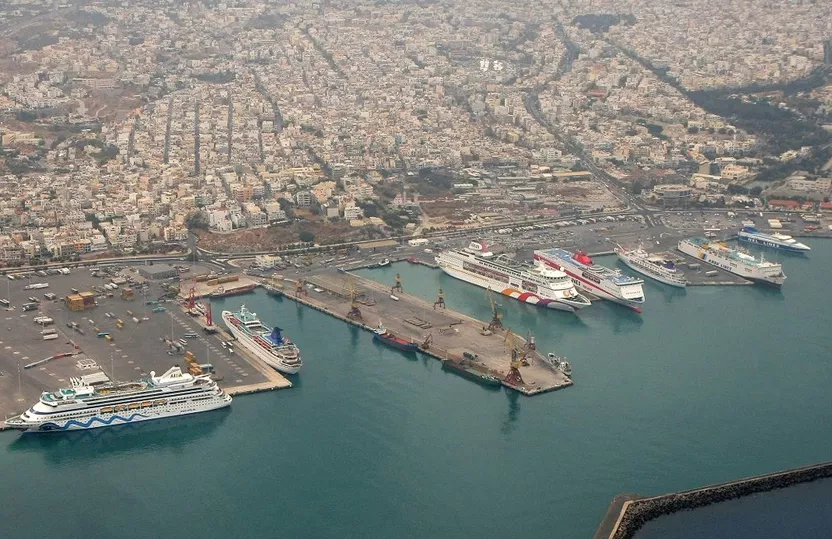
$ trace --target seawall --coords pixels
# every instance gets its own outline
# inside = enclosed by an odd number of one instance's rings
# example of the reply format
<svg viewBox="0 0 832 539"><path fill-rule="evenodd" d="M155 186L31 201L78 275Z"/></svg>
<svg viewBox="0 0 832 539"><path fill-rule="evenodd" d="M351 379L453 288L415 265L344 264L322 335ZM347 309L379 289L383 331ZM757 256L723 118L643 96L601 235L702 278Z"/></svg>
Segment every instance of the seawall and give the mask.
<svg viewBox="0 0 832 539"><path fill-rule="evenodd" d="M617 511L620 505L614 502L595 536L596 539L631 539L649 521L662 516L685 510L690 510L754 494L776 490L799 484L832 477L832 462L819 464L740 480L677 493L645 498L627 500L620 507L620 512L611 530L607 533L613 510Z"/></svg>

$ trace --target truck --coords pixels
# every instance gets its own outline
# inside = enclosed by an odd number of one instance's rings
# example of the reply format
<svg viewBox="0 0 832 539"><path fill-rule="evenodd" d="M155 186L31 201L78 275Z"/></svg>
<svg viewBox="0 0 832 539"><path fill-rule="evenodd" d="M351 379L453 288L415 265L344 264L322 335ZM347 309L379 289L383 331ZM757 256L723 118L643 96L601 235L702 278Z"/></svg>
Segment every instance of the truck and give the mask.
<svg viewBox="0 0 832 539"><path fill-rule="evenodd" d="M25 286L24 285L24 290L28 290L39 289L50 287L48 283L33 283Z"/></svg>
<svg viewBox="0 0 832 539"><path fill-rule="evenodd" d="M28 311L37 310L40 306L36 303L24 303L22 307L23 311Z"/></svg>
<svg viewBox="0 0 832 539"><path fill-rule="evenodd" d="M52 334L43 335L42 339L45 341L50 340L54 340L58 338L58 336L56 333L52 333Z"/></svg>
<svg viewBox="0 0 832 539"><path fill-rule="evenodd" d="M35 319L34 317L34 322L38 324L43 326L50 325L54 323L53 319L49 317L36 317Z"/></svg>

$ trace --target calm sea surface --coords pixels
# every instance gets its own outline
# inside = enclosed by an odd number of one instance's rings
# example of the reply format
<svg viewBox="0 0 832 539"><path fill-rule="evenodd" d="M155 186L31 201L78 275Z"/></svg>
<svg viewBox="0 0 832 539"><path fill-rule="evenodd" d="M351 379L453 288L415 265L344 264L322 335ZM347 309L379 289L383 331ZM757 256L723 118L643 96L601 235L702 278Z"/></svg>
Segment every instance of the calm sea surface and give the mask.
<svg viewBox="0 0 832 539"><path fill-rule="evenodd" d="M270 537L348 538L543 537L590 538L615 493L658 494L832 459L832 413L828 396L832 370L828 341L832 315L829 272L832 267L832 242L813 241L809 258L783 258L789 279L782 292L760 287L695 287L683 292L647 282L647 303L641 316L602 302L576 315L542 310L501 297L505 324L518 333L533 332L541 350L565 354L573 365L575 387L531 398L478 386L441 370L438 362L428 358L412 359L372 342L371 335L287 300L279 301L262 293L218 302L217 308L237 307L244 301L268 323L280 325L303 349L305 365L292 390L236 398L230 411L135 426L59 436L22 437L12 432L0 433L0 520L8 538L81 537L89 538ZM432 299L441 284L451 307L487 320L490 308L484 291L426 268L403 264L362 273L389 284L400 271L406 291ZM646 538L670 536L671 523Z"/></svg>

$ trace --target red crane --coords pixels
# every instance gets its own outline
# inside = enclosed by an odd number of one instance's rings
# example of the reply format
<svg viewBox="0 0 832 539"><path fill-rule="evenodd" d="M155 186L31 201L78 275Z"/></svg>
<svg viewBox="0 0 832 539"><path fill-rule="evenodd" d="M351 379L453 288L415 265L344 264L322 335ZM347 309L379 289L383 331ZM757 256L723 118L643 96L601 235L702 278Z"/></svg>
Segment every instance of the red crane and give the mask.
<svg viewBox="0 0 832 539"><path fill-rule="evenodd" d="M205 302L207 303L203 303L204 309L205 307L206 325L209 327L213 326L213 322L212 315L211 306L210 302Z"/></svg>

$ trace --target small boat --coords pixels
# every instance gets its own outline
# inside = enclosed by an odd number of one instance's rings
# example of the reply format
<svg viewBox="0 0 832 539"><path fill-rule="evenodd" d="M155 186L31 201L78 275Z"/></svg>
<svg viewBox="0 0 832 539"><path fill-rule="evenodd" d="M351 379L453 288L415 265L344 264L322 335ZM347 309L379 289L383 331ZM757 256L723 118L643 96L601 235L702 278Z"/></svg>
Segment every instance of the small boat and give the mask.
<svg viewBox="0 0 832 539"><path fill-rule="evenodd" d="M390 299L391 299L395 301L399 301L399 298L396 296L392 294L390 295Z"/></svg>
<svg viewBox="0 0 832 539"><path fill-rule="evenodd" d="M390 262L389 258L383 258L377 265L377 267L380 268L384 267L389 266L391 262Z"/></svg>
<svg viewBox="0 0 832 539"><path fill-rule="evenodd" d="M562 358L553 353L549 352L544 358L544 362L553 369L562 373L566 376L571 378L572 371L571 366L568 361L564 358Z"/></svg>
<svg viewBox="0 0 832 539"><path fill-rule="evenodd" d="M378 327L374 330L374 334L373 338L374 342L380 342L388 345L394 348L407 352L414 352L418 351L419 345L415 342L406 340L398 337L388 330L379 322Z"/></svg>

